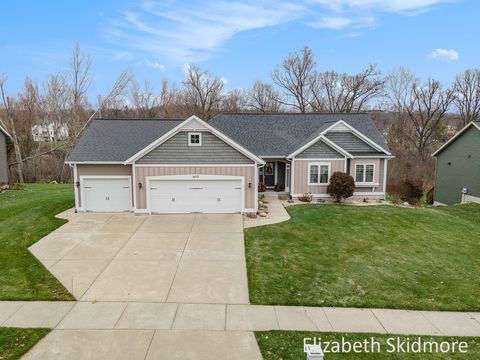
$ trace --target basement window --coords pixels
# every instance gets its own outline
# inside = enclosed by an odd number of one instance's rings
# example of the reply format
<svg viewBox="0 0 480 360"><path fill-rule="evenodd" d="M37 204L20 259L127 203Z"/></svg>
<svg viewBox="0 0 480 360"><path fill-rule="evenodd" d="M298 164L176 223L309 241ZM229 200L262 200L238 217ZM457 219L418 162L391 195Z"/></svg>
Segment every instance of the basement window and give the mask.
<svg viewBox="0 0 480 360"><path fill-rule="evenodd" d="M199 132L189 132L188 135L188 145L191 146L201 146L202 144L202 134Z"/></svg>

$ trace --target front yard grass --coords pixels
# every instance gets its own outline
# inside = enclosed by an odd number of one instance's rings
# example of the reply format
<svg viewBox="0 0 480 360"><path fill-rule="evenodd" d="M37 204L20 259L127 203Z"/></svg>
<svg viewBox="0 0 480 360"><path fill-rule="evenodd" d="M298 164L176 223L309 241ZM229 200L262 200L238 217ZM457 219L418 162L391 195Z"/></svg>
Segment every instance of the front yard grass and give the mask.
<svg viewBox="0 0 480 360"><path fill-rule="evenodd" d="M306 359L306 355L303 351L303 339L316 337L322 341L342 341L342 336L349 341L363 341L372 337L380 343L380 348L381 352L371 353L329 353L325 354L325 359L367 359L400 359L404 360L417 359L447 360L454 359L478 359L480 356L480 338L438 337L421 336L423 341L435 341L439 343L443 341L466 341L468 345L466 353L453 352L445 353L410 353L393 352L389 353L385 350L391 349L387 343L387 339L391 337L396 338L396 335L351 333L347 334L343 333L320 333L289 331L267 331L265 332L256 332L255 335L264 360L302 360ZM418 336L399 336L401 342L409 338L411 342L417 340Z"/></svg>
<svg viewBox="0 0 480 360"><path fill-rule="evenodd" d="M350 307L364 307L431 310L480 311L480 205L475 204L409 209L385 205L381 206L358 207L342 205L311 205L292 206L287 208L291 217L289 221L273 225L247 229L245 233L250 300L255 304L269 304Z"/></svg>
<svg viewBox="0 0 480 360"><path fill-rule="evenodd" d="M14 360L18 359L37 343L40 340L50 332L50 329L36 328L29 329L19 328L0 328L0 359L5 360Z"/></svg>
<svg viewBox="0 0 480 360"><path fill-rule="evenodd" d="M73 206L73 186L61 184L27 184L24 190L13 190L0 194L0 300L75 300L72 296L50 272L29 252L28 247L49 233L65 223L67 221L53 217L57 214Z"/></svg>

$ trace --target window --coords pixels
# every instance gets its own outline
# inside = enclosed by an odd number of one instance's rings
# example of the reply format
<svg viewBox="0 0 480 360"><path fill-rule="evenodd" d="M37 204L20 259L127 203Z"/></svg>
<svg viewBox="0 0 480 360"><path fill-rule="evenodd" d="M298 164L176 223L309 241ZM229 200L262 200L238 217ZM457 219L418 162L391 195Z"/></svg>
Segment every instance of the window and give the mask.
<svg viewBox="0 0 480 360"><path fill-rule="evenodd" d="M202 140L201 133L188 133L188 145L191 146L201 146L202 144Z"/></svg>
<svg viewBox="0 0 480 360"><path fill-rule="evenodd" d="M374 179L374 164L356 164L355 171L355 181L358 183L373 183Z"/></svg>
<svg viewBox="0 0 480 360"><path fill-rule="evenodd" d="M330 164L312 163L310 164L309 165L309 180L308 185L325 185L329 183L330 173Z"/></svg>

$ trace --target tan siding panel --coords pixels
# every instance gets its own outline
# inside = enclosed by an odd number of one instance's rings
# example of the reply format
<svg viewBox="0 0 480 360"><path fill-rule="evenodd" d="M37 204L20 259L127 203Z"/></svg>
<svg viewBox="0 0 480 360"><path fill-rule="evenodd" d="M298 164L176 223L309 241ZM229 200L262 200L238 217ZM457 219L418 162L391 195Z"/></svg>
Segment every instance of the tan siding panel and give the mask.
<svg viewBox="0 0 480 360"><path fill-rule="evenodd" d="M294 168L295 166L294 183L294 194L303 194L308 192L314 194L326 194L327 186L309 186L308 183L309 174L308 173L308 164L316 162L329 163L331 164L331 173L330 175L337 171L344 171L345 161L344 159L340 160L297 160L296 158Z"/></svg>
<svg viewBox="0 0 480 360"><path fill-rule="evenodd" d="M374 192L383 192L384 172L384 163L385 159L373 158L355 159L350 160L350 175L355 178L355 168L356 164L374 164L374 183L379 183L378 187L374 187ZM356 187L354 192L373 192L372 187Z"/></svg>
<svg viewBox="0 0 480 360"><path fill-rule="evenodd" d="M136 188L137 194L137 209L146 209L147 200L146 199L146 177L153 176L184 175L213 175L236 176L243 176L245 180L245 208L253 208L255 199L255 166L250 166L246 167L137 167L136 170L137 177L136 181L143 184L142 189L138 189L138 185ZM252 188L248 187L248 182L252 182Z"/></svg>

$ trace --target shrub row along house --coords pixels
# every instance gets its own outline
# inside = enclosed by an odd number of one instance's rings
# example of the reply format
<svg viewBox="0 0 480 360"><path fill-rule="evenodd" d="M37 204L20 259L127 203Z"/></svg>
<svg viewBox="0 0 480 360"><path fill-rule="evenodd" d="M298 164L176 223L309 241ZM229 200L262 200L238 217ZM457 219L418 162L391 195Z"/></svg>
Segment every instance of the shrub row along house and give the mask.
<svg viewBox="0 0 480 360"><path fill-rule="evenodd" d="M476 202L480 203L480 121L472 121L433 154L436 159L436 168L434 200L436 204L441 205L453 204L469 202Z"/></svg>
<svg viewBox="0 0 480 360"><path fill-rule="evenodd" d="M315 114L281 113L270 114L248 113L225 113L217 116L208 123L194 116L184 120L148 119L95 119L66 160L74 169L75 193L75 208L79 211L133 211L137 213L186 213L193 212L216 213L255 212L258 205L258 186L261 181L270 189L283 190L295 198L309 192L316 198L329 197L326 191L331 175L337 171L349 173L355 178L355 196L376 199L385 197L388 160L393 157L380 133L367 113L334 114Z"/></svg>

